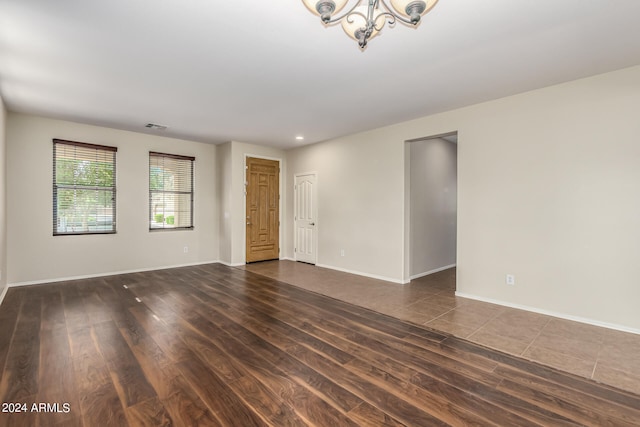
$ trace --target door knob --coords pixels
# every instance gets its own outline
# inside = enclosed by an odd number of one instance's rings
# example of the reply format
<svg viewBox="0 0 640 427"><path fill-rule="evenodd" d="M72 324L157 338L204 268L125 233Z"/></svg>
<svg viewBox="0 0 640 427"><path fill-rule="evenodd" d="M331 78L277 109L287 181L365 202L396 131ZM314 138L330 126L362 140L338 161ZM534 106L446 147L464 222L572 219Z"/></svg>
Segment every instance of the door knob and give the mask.
<svg viewBox="0 0 640 427"><path fill-rule="evenodd" d="M313 222L312 222L308 225L313 226L316 224Z"/></svg>

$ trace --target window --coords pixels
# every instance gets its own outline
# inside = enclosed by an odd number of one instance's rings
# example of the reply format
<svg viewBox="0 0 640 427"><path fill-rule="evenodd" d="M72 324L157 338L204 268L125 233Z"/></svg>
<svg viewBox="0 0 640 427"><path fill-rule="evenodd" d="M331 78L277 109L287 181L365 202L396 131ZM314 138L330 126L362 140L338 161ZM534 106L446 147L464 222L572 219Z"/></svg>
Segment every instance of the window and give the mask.
<svg viewBox="0 0 640 427"><path fill-rule="evenodd" d="M102 234L116 233L116 147L112 147L54 139L53 144L53 235Z"/></svg>
<svg viewBox="0 0 640 427"><path fill-rule="evenodd" d="M194 166L195 158L191 157L151 152L149 152L149 230L170 229L193 229L193 203L194 195L193 188Z"/></svg>

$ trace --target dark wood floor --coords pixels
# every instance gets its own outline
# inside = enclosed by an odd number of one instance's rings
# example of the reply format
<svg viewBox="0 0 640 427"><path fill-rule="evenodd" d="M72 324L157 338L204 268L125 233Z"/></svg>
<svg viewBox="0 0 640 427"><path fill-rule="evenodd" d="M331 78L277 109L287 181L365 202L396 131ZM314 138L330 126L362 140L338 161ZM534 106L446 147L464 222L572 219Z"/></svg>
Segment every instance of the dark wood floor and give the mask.
<svg viewBox="0 0 640 427"><path fill-rule="evenodd" d="M449 336L238 269L215 264L46 285L10 289L0 309L0 352L2 409L0 425L140 426L191 425L215 426L292 425L343 426L398 426L477 425L481 426L574 425L613 426L640 425L640 397L513 357Z"/></svg>

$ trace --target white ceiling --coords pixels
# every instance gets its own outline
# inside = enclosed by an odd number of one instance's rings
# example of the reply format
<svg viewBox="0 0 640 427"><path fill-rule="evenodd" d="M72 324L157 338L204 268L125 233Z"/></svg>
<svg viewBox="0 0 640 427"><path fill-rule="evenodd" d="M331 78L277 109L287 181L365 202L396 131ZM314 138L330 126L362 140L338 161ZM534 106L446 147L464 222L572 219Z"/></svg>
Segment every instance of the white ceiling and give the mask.
<svg viewBox="0 0 640 427"><path fill-rule="evenodd" d="M363 53L339 26L324 28L317 16L310 14L300 0L251 0L235 1L189 0L0 0L0 92L9 110L212 143L232 140L284 148L296 146L295 135L305 135L304 145L595 74L640 64L640 0L441 0L417 28L385 28ZM168 126L167 131L150 131L143 126L150 122Z"/></svg>

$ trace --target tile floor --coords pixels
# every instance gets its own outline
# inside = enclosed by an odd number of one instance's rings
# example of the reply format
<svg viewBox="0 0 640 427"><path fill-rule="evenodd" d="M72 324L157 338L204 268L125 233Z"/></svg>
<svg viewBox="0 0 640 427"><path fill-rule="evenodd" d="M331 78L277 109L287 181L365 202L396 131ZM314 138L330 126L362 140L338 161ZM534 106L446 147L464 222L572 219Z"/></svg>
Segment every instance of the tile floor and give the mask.
<svg viewBox="0 0 640 427"><path fill-rule="evenodd" d="M640 335L622 332L455 296L455 269L451 269L417 279L406 285L392 283L291 261L271 261L246 265L241 268L316 292L398 318L450 333L477 343L604 383L629 391L640 394Z"/></svg>

